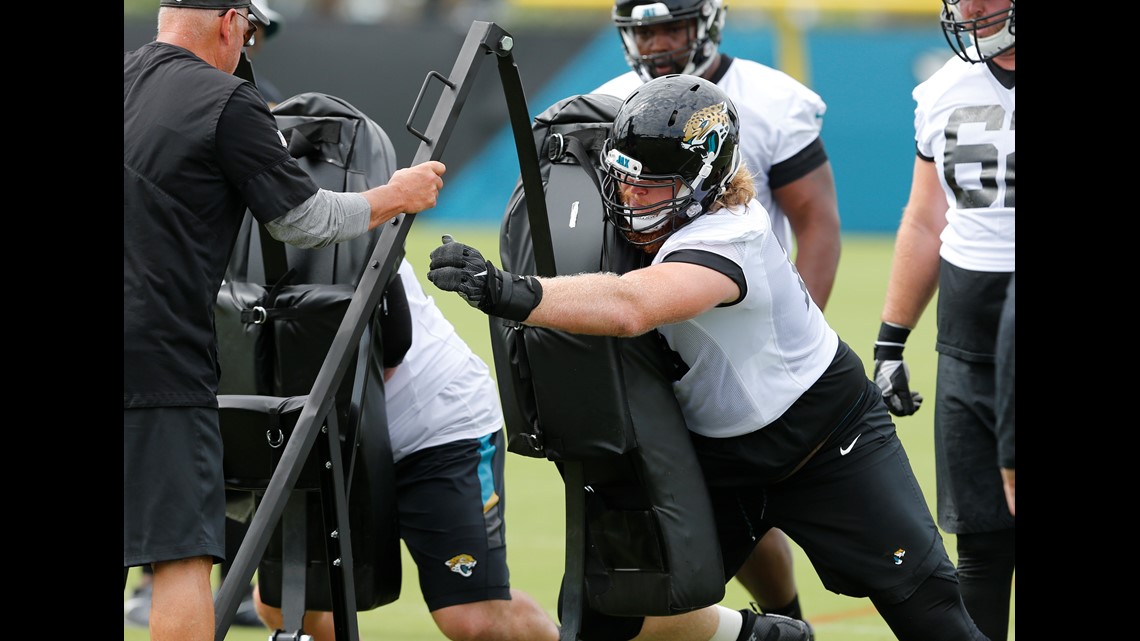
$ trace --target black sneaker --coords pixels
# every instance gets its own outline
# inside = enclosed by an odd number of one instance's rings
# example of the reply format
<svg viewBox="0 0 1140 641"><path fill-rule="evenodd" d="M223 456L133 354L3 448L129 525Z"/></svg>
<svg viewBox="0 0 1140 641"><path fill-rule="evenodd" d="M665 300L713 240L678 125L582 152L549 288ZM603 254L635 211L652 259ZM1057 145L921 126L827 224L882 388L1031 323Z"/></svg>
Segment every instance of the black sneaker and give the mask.
<svg viewBox="0 0 1140 641"><path fill-rule="evenodd" d="M152 594L152 586L148 584L138 588L132 593L132 597L124 602L125 625L136 627L148 627L149 621L149 613L151 608Z"/></svg>
<svg viewBox="0 0 1140 641"><path fill-rule="evenodd" d="M773 614L759 614L747 609L740 610L743 617L743 622L738 641L814 641L814 634L812 628L806 621Z"/></svg>

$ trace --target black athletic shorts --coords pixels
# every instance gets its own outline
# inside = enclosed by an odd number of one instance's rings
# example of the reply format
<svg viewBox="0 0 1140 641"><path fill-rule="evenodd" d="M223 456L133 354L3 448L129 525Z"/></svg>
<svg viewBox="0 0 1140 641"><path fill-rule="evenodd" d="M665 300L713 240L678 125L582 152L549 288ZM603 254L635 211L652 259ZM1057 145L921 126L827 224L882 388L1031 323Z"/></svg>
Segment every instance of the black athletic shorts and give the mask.
<svg viewBox="0 0 1140 641"><path fill-rule="evenodd" d="M820 381L803 396L813 402L794 405L781 419L756 432L728 439L712 439L693 435L693 441L712 500L724 564L724 577L733 577L762 536L772 527L780 528L805 551L826 588L840 594L894 605L909 597L932 574L957 582L956 573L876 384L867 378L860 359L842 341L835 360ZM590 629L590 639L631 639L641 627L640 618L614 617L587 611L583 616L583 630ZM799 469L782 481L766 482L753 480L770 478L777 465L763 450L765 444L791 452L820 445L818 451ZM808 431L822 435L814 444L796 436L778 434L782 431ZM751 480L747 468L756 468Z"/></svg>
<svg viewBox="0 0 1140 641"><path fill-rule="evenodd" d="M932 573L956 581L956 575L940 534L876 384L867 379L864 394L847 420L836 429L812 458L790 478L765 488L712 489L727 577L733 576L760 538L771 527L780 528L804 550L825 587L839 594L893 604L906 600Z"/></svg>
<svg viewBox="0 0 1140 641"><path fill-rule="evenodd" d="M225 552L225 496L222 463L222 442L217 409L201 407L160 407L124 409L124 568L157 562L212 555L215 563L222 562Z"/></svg>
<svg viewBox="0 0 1140 641"><path fill-rule="evenodd" d="M944 531L959 534L979 533L1013 529L1015 520L1008 511L998 464L996 428L996 370L994 366L998 325L1011 274L969 271L954 266L943 260L941 264L938 307L937 380L934 409L937 509L938 523Z"/></svg>
<svg viewBox="0 0 1140 641"><path fill-rule="evenodd" d="M396 463L397 497L401 536L417 566L422 595L430 611L453 605L489 600L510 600L510 592L505 543L503 474L505 450L502 446L502 429L478 439L467 439L425 449L407 456Z"/></svg>

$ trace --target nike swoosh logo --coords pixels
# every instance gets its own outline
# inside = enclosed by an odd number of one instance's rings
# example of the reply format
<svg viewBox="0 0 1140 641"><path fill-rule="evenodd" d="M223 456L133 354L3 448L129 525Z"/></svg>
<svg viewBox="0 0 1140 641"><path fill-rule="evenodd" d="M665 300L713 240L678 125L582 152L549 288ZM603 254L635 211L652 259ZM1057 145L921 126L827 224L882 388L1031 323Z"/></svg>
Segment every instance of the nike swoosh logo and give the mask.
<svg viewBox="0 0 1140 641"><path fill-rule="evenodd" d="M861 434L856 436L854 440L845 448L841 447L840 452L841 456L845 456L851 451Z"/></svg>

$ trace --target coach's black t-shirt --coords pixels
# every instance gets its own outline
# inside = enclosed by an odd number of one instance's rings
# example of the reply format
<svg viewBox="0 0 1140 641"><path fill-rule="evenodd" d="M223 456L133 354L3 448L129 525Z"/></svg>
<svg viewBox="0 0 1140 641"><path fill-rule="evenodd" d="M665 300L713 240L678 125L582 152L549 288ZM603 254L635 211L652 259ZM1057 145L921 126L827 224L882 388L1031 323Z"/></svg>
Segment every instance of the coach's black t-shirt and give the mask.
<svg viewBox="0 0 1140 641"><path fill-rule="evenodd" d="M124 55L124 407L173 406L217 406L218 367L213 317L216 295L247 205L261 223L276 219L314 194L318 187L289 154L266 102L251 83L216 69L188 51L174 45L152 42Z"/></svg>

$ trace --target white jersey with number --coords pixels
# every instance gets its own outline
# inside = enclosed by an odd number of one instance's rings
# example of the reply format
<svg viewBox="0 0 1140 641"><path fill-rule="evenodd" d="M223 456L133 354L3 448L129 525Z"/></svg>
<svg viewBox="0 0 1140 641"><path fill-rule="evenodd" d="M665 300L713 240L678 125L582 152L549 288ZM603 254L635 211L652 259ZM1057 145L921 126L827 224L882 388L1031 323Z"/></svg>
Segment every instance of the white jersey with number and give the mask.
<svg viewBox="0 0 1140 641"><path fill-rule="evenodd" d="M839 339L809 295L801 278L771 233L769 218L755 199L749 205L705 214L669 236L654 258L655 265L678 251L691 250L715 253L738 265L743 273L747 290L737 303L713 308L688 321L661 326L657 329L691 369L673 386L689 430L707 437L727 438L755 431L779 418L829 367L838 349Z"/></svg>
<svg viewBox="0 0 1140 641"><path fill-rule="evenodd" d="M795 156L820 137L826 105L820 96L787 74L751 60L732 58L716 84L734 103L740 118L741 152L754 178L758 199L772 219L772 228L783 247L791 254L793 238L791 228L782 209L774 201L768 176L772 167ZM625 98L643 82L635 72L631 71L606 82L592 92Z"/></svg>
<svg viewBox="0 0 1140 641"><path fill-rule="evenodd" d="M410 264L403 259L397 272L403 281L412 319L412 343L402 362L385 386L391 447L396 461L416 451L461 439L478 438L502 428L504 421L495 384L487 366L466 344L423 289Z"/></svg>
<svg viewBox="0 0 1140 641"><path fill-rule="evenodd" d="M970 64L954 56L938 71L914 89L917 153L934 161L948 204L947 225L942 233L940 255L951 264L967 270L990 272L1012 272L1015 268L1014 138L1015 90L1002 86L986 64Z"/></svg>

